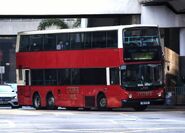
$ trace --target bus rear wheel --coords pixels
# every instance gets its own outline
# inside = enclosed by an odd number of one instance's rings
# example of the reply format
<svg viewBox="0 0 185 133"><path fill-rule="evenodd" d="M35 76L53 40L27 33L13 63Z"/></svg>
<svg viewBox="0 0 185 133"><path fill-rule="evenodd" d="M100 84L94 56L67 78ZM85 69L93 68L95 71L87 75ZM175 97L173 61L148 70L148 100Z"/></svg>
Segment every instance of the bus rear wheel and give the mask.
<svg viewBox="0 0 185 133"><path fill-rule="evenodd" d="M54 94L48 94L47 98L46 99L47 105L47 109L50 109L53 110L58 108L55 106L55 99L53 95Z"/></svg>
<svg viewBox="0 0 185 133"><path fill-rule="evenodd" d="M134 109L136 111L144 111L147 107L147 105L142 105L140 106L135 106Z"/></svg>
<svg viewBox="0 0 185 133"><path fill-rule="evenodd" d="M34 108L38 110L39 109L41 109L41 99L39 94L37 93L36 93L33 98L33 104Z"/></svg>
<svg viewBox="0 0 185 133"><path fill-rule="evenodd" d="M107 100L104 94L100 94L99 96L98 94L97 100L97 104L98 110L106 110L107 108Z"/></svg>

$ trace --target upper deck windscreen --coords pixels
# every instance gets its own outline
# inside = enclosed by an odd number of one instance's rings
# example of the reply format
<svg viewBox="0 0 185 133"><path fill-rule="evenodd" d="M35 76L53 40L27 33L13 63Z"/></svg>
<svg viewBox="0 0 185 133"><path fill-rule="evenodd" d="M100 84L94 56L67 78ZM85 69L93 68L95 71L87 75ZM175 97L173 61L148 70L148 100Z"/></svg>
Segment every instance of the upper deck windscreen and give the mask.
<svg viewBox="0 0 185 133"><path fill-rule="evenodd" d="M124 56L124 60L127 61L154 61L161 60L162 56L162 49L160 45L160 39L158 29L157 27L135 27L133 28L128 28L123 30L123 40Z"/></svg>
<svg viewBox="0 0 185 133"><path fill-rule="evenodd" d="M158 28L156 27L145 27L147 28L143 27L145 28L132 28L124 29L123 34L123 42L124 46L135 46L139 47L146 46L158 46L160 45L159 41L159 37Z"/></svg>

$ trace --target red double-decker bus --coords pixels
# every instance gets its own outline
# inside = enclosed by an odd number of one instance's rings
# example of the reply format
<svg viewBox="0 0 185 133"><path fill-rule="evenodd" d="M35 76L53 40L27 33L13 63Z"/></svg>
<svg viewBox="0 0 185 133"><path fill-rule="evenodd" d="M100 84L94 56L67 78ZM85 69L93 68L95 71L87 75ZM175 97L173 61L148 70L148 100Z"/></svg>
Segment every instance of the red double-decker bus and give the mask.
<svg viewBox="0 0 185 133"><path fill-rule="evenodd" d="M105 109L110 108L131 107L137 110L145 110L148 105L161 104L164 102L163 73L163 60L162 49L160 43L160 38L158 28L157 26L132 25L128 26L115 26L90 28L68 29L57 30L35 31L17 33L16 61L18 89L18 101L20 106L33 106L37 109L43 108L54 109L58 107L65 107L71 109L82 108L86 109L90 108Z"/></svg>

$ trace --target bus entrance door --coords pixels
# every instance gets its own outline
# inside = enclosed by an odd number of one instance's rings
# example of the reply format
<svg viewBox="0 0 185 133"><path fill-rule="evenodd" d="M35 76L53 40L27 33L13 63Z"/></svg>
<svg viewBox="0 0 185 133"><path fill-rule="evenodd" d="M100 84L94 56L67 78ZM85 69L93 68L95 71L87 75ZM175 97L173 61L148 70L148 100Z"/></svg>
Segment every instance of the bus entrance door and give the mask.
<svg viewBox="0 0 185 133"><path fill-rule="evenodd" d="M30 85L31 85L30 81L31 83L30 78L30 71L31 70L28 69L24 70L25 80L24 78L25 86L25 90L24 94L26 97L30 97L31 96L31 92Z"/></svg>

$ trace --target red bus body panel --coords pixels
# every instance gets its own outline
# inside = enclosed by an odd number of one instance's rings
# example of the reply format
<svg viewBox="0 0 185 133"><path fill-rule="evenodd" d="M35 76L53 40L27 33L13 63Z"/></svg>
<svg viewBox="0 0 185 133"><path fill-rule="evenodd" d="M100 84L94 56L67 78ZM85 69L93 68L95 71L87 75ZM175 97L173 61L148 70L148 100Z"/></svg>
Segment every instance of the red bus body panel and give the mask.
<svg viewBox="0 0 185 133"><path fill-rule="evenodd" d="M147 99L157 98L159 92L163 92L163 88L161 88L144 93L139 91L132 91L130 92L123 89L118 85L113 85L111 86L31 86L33 87L27 86L19 86L18 89L19 95L18 93L19 104L22 105L32 105L32 100L34 91L35 92L39 92L39 94L42 98L41 99L41 104L43 107L46 106L46 96L49 91L53 91L52 92L55 98L56 103L55 104L56 106L71 107L85 107L85 101L84 97L87 96L97 96L98 92L102 92L106 95L107 99L107 107L111 108L118 107L122 107L122 105L121 101L127 99L128 99L128 94L132 94L133 95L133 99Z"/></svg>
<svg viewBox="0 0 185 133"><path fill-rule="evenodd" d="M121 65L119 64L123 64L122 54L121 49L97 49L95 50L77 50L63 51L59 51L39 52L21 52L16 54L17 66L17 68L28 68L32 69L37 68L37 69L42 68L47 68L45 69L52 68L81 68L85 67L89 68L98 67L115 67Z"/></svg>
<svg viewBox="0 0 185 133"><path fill-rule="evenodd" d="M163 88L159 88L151 91L149 93L143 94L139 91L127 91L119 85L92 85L82 86L77 86L18 86L18 99L20 105L32 105L33 93L38 92L41 97L41 104L43 107L46 106L46 99L47 93L51 91L55 98L55 105L65 107L85 107L85 96L92 96L96 99L99 92L103 92L106 96L107 100L107 107L122 107L122 100L128 99L128 95L131 94L133 95L133 99L158 98L157 94L163 90ZM111 49L104 49L82 50L56 51L38 52L22 52L16 53L16 60L17 64L16 65L17 69L34 69L71 68L95 68L118 67L124 63L123 58L123 49L109 48ZM96 100L95 103L96 105Z"/></svg>

